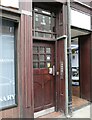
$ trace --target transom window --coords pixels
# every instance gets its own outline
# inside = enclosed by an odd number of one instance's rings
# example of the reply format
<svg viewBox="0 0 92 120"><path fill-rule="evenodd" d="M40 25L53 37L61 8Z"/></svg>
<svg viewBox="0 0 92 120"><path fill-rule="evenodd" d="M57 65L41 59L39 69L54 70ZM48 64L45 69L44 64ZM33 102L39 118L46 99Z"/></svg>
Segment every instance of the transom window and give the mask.
<svg viewBox="0 0 92 120"><path fill-rule="evenodd" d="M49 12L38 8L34 8L33 13L33 17L34 15L33 20L33 36L38 37L51 38L55 38L55 17L54 13Z"/></svg>
<svg viewBox="0 0 92 120"><path fill-rule="evenodd" d="M34 46L33 49L33 68L46 68L51 67L51 48L49 47L38 46Z"/></svg>

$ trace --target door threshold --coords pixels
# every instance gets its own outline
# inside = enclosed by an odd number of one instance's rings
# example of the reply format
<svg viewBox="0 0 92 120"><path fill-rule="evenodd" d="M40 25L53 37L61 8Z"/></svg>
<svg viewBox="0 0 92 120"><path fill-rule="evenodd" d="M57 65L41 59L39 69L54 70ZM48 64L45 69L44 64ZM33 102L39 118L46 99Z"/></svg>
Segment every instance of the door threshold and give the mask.
<svg viewBox="0 0 92 120"><path fill-rule="evenodd" d="M34 118L37 118L44 115L51 113L55 111L55 107L52 107L44 110L38 111L40 112L35 112L34 114Z"/></svg>

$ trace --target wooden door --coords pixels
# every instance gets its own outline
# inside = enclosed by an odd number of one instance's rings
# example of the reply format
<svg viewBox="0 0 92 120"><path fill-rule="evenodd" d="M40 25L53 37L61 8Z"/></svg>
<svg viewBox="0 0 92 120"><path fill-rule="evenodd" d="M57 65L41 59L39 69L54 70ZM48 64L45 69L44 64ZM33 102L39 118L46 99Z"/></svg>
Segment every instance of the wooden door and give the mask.
<svg viewBox="0 0 92 120"><path fill-rule="evenodd" d="M54 60L55 59L54 56L55 56L54 49L54 44L41 42L34 42L33 45L33 69L34 67L33 72L35 73L33 73L34 89L34 110L35 112L38 111L54 106L55 95L54 91L55 93L55 80L54 75L53 71L54 72L52 68L54 68L55 63Z"/></svg>
<svg viewBox="0 0 92 120"><path fill-rule="evenodd" d="M80 60L80 92L81 98L88 100L90 100L90 90L91 76L91 35L87 35L79 37L79 50L80 58L79 56Z"/></svg>
<svg viewBox="0 0 92 120"><path fill-rule="evenodd" d="M66 39L61 39L57 41L56 44L56 49L57 53L56 64L57 64L56 69L57 69L56 74L56 92L57 94L56 93L57 100L56 105L57 111L60 110L60 111L64 111L65 113L65 59L64 44L65 44L64 41Z"/></svg>

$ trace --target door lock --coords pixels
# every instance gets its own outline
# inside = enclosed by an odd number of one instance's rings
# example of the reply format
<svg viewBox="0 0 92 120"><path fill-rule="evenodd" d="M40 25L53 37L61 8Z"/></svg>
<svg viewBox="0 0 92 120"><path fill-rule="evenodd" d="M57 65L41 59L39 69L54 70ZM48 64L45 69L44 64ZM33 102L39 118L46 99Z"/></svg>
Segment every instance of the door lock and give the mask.
<svg viewBox="0 0 92 120"><path fill-rule="evenodd" d="M59 75L59 71L57 71L57 77Z"/></svg>

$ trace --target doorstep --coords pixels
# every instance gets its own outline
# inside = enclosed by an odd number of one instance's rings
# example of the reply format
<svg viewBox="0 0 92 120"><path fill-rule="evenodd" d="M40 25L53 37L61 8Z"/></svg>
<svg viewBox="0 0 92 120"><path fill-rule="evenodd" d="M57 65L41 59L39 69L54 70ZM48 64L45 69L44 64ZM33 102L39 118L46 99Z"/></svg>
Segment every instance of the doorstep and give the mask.
<svg viewBox="0 0 92 120"><path fill-rule="evenodd" d="M40 118L58 118L64 115L60 112L53 112L46 115L38 117Z"/></svg>
<svg viewBox="0 0 92 120"><path fill-rule="evenodd" d="M35 112L34 114L34 118L38 118L38 117L42 116L55 112L55 107L52 107L44 110L38 111L40 112Z"/></svg>

